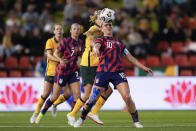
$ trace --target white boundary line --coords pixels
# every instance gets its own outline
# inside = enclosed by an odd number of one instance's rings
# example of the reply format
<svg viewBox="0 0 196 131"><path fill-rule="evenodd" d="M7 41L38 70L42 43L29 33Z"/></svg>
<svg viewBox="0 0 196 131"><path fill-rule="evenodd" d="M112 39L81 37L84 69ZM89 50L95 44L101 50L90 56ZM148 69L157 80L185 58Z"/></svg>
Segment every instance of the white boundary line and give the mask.
<svg viewBox="0 0 196 131"><path fill-rule="evenodd" d="M61 126L55 125L57 126L53 125L55 126L35 126L37 125L31 126L13 126L15 125L8 126L0 125L0 128L74 128L70 126ZM175 124L164 124L166 125L162 124L164 125L150 126L150 125L148 126L144 126L144 128L161 128L176 127L196 127L196 124L183 124L179 125ZM135 128L132 126L100 126L86 125L87 126L82 126L79 128L96 128L94 127L99 128Z"/></svg>

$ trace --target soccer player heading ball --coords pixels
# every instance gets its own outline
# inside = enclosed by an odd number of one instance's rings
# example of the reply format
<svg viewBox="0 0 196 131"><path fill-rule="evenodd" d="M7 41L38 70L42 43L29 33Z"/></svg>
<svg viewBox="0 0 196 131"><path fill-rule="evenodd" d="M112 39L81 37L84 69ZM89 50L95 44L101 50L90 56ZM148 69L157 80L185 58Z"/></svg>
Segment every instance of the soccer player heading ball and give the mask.
<svg viewBox="0 0 196 131"><path fill-rule="evenodd" d="M101 12L100 15L100 19L101 17L103 21L106 22L112 22L115 18L115 11L113 11L113 10L108 8L104 8Z"/></svg>

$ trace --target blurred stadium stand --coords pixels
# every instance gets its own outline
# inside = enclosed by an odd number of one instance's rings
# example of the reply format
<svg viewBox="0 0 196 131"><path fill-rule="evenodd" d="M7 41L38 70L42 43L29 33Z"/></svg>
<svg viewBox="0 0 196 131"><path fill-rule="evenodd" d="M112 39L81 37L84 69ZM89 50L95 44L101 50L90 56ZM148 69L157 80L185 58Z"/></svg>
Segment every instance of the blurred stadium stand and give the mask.
<svg viewBox="0 0 196 131"><path fill-rule="evenodd" d="M45 41L52 36L52 24L59 22L65 24L65 36L69 36L69 27L71 23L76 22L82 25L83 32L90 28L89 17L95 10L106 7L114 9L116 12L116 18L114 22L114 33L115 37L124 41L127 47L134 56L143 64L151 67L168 66L174 65L179 66L179 76L185 76L196 75L196 1L194 0L106 0L43 0L1 0L0 3L0 77L30 77L34 76L34 72L36 65L41 59L44 54ZM122 59L126 75L133 76L135 75L134 70L134 65L130 63L125 59ZM85 37L81 35L81 39Z"/></svg>

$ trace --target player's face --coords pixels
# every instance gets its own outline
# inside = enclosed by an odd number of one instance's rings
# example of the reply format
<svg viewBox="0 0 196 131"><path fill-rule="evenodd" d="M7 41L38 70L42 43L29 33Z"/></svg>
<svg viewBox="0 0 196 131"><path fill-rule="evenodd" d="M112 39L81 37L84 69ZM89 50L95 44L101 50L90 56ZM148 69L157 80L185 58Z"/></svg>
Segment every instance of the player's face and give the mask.
<svg viewBox="0 0 196 131"><path fill-rule="evenodd" d="M71 35L75 36L79 36L80 34L80 26L78 25L73 25L70 31L71 33Z"/></svg>
<svg viewBox="0 0 196 131"><path fill-rule="evenodd" d="M104 35L112 35L112 30L113 28L112 23L108 22L104 22L102 25L102 30L104 33Z"/></svg>
<svg viewBox="0 0 196 131"><path fill-rule="evenodd" d="M97 17L96 21L95 21L97 25L101 26L102 22L103 22L101 18L98 16Z"/></svg>
<svg viewBox="0 0 196 131"><path fill-rule="evenodd" d="M55 25L54 30L54 32L55 36L60 37L58 36L62 36L64 31L63 32L63 28L62 25Z"/></svg>

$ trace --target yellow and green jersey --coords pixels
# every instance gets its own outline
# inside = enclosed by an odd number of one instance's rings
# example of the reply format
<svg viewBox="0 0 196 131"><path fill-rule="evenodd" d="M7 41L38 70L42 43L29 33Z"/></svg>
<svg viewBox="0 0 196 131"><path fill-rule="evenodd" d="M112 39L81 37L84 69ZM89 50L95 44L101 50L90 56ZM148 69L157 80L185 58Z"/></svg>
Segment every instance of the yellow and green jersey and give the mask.
<svg viewBox="0 0 196 131"><path fill-rule="evenodd" d="M44 75L49 76L55 76L56 70L56 69L58 62L57 62L50 60L47 58L47 63L46 74ZM51 38L47 40L45 50L51 50L53 55L53 53L54 53L57 48L57 47L59 44L59 43L54 37L52 38Z"/></svg>
<svg viewBox="0 0 196 131"><path fill-rule="evenodd" d="M80 63L81 66L92 67L98 66L99 58L95 56L93 56L93 51L91 45L90 47L90 42L88 38L88 36L85 40L85 50L82 56L81 65ZM100 28L96 25L92 25L94 26L91 26L89 30L91 30L95 28Z"/></svg>

